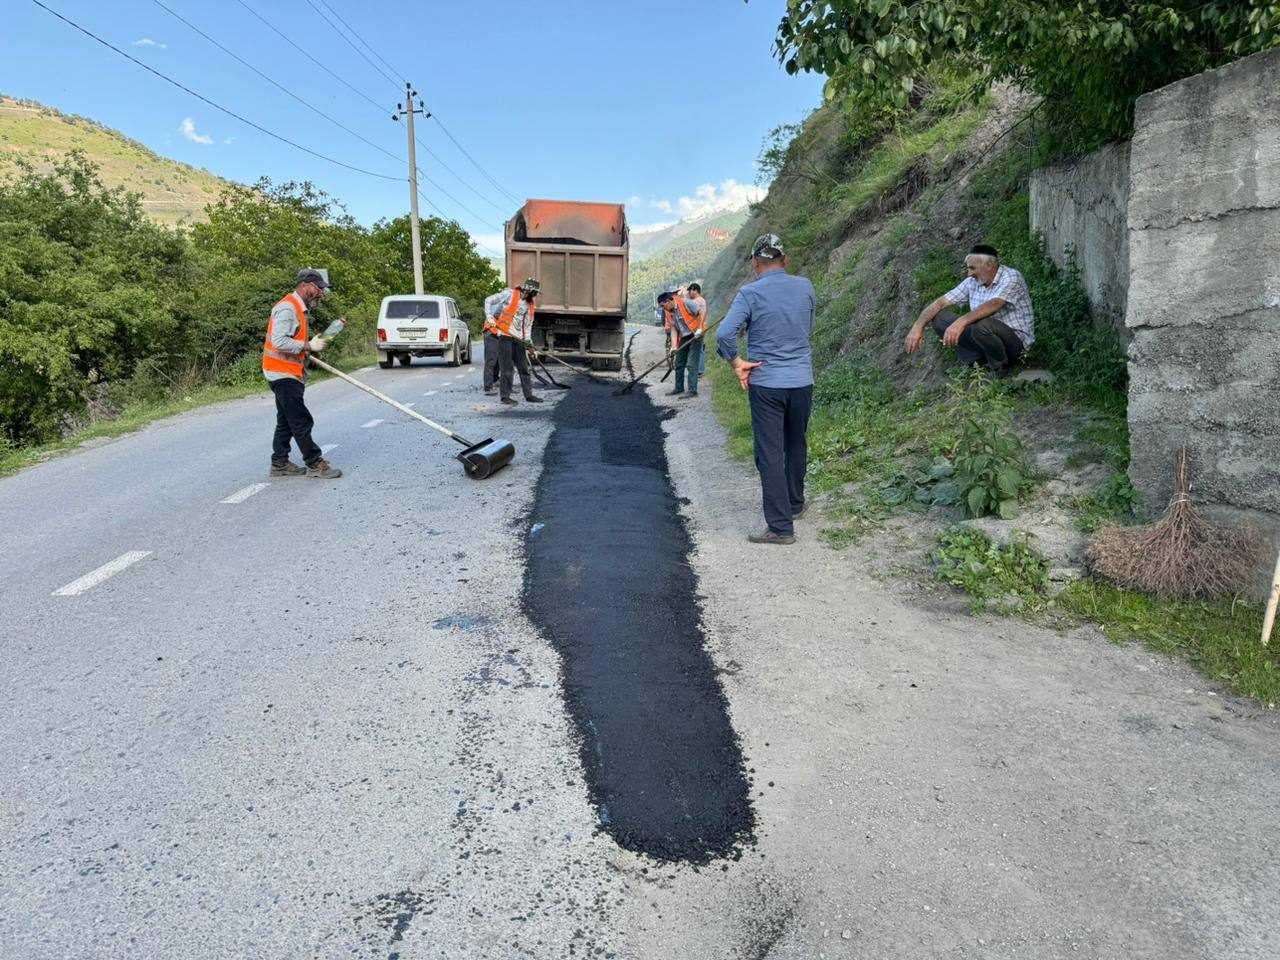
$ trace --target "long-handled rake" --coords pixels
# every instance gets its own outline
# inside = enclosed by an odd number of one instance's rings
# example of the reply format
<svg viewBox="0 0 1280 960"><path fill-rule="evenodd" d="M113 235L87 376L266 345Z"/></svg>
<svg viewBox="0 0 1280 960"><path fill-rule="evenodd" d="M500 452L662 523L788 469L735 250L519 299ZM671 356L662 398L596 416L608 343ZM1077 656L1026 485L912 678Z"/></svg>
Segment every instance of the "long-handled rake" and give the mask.
<svg viewBox="0 0 1280 960"><path fill-rule="evenodd" d="M676 347L669 351L660 359L619 389L614 391L612 395L618 397L625 395L637 384L664 363L669 363L679 352L682 345ZM722 317L703 330L701 336L705 339L717 327L724 318Z"/></svg>

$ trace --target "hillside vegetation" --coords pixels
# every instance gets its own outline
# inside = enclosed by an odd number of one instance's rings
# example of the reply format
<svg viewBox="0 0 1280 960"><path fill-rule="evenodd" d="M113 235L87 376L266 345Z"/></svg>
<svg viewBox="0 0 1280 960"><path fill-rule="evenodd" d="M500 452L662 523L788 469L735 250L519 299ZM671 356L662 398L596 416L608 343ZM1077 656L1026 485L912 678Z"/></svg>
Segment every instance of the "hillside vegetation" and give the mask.
<svg viewBox="0 0 1280 960"><path fill-rule="evenodd" d="M1059 78L1079 69L1101 72L1087 95L1116 100L1073 111L1048 94L1058 80L991 84L991 72L964 58L947 59L940 40L925 65L893 60L886 39L901 16L920 15L963 30L971 15L947 1L859 3L868 18L819 20L820 7L791 0L793 23L780 29L780 51L804 51L803 63L831 69L830 100L796 127L777 128L765 146L761 161L773 184L732 245L710 267L704 287L714 322L739 288L753 278L747 252L760 232L781 234L793 272L810 276L818 295L814 332L814 410L809 432L809 492L818 503L820 537L833 547L862 549L869 569L960 586L976 611L1011 611L1068 626L1092 620L1118 641L1139 639L1159 650L1186 655L1218 680L1269 705L1280 701L1280 651L1258 645L1261 608L1229 599L1166 603L1091 579L1082 567L1084 538L1102 522L1134 522L1134 494L1128 478L1127 366L1114 332L1104 323L1094 325L1085 293L1071 271L1057 269L1028 228L1028 173L1125 125L1141 85L1131 79L1165 77L1164 67L1117 79L1077 47L1098 31L1086 23L1077 42L1061 36L1063 55L1079 54L1079 64L1059 64ZM964 253L976 242L993 243L1006 263L1024 272L1036 310L1037 342L1023 364L1052 372L1052 383L1019 384L956 368L953 354L929 333L921 350L907 356L901 343L919 311L964 276ZM725 364L712 364L713 402L734 454L750 457L751 429L746 397ZM892 67L899 82L892 92L853 79Z"/></svg>
<svg viewBox="0 0 1280 960"><path fill-rule="evenodd" d="M144 216L139 197L101 183L96 166L75 151L46 174L29 171L0 185L0 370L0 472L25 449L56 440L92 421L115 418L138 406L187 397L210 385L261 388L261 346L270 305L291 289L300 266L328 267L335 289L315 313L315 330L343 313L352 321L330 356L370 351L375 317L383 295L412 288L411 247L407 216L364 227L347 216L336 201L307 183L228 185L206 209L206 220L188 230L168 228ZM429 218L420 225L427 287L451 296L478 316L482 298L497 288L497 273L474 249L468 234L454 222Z"/></svg>
<svg viewBox="0 0 1280 960"><path fill-rule="evenodd" d="M20 161L28 162L38 173L51 173L56 162L77 150L93 163L106 187L120 187L140 195L141 210L149 219L168 225L204 221L206 205L216 199L226 182L207 171L164 158L118 132L89 119L63 113L32 101L0 96L0 180L11 179L20 172Z"/></svg>
<svg viewBox="0 0 1280 960"><path fill-rule="evenodd" d="M654 304L658 293L674 284L702 278L712 263L731 243L731 239L716 239L710 231L722 231L732 239L748 219L748 211L740 210L699 221L694 229L682 234L664 245L638 263L633 256L630 266L627 321L637 323L653 323Z"/></svg>

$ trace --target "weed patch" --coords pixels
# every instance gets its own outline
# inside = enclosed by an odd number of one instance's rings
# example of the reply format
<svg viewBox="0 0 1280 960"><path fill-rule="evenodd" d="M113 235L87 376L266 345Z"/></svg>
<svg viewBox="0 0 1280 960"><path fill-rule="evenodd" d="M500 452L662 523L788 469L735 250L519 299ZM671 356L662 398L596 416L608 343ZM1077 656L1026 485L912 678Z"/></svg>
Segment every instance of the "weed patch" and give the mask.
<svg viewBox="0 0 1280 960"><path fill-rule="evenodd" d="M1030 613L1041 610L1054 602L1048 598L1048 563L1024 540L1016 539L1004 546L998 546L980 531L964 527L953 527L939 535L937 579L963 589L970 597L969 606L972 613L992 609L1002 613L1018 612Z"/></svg>

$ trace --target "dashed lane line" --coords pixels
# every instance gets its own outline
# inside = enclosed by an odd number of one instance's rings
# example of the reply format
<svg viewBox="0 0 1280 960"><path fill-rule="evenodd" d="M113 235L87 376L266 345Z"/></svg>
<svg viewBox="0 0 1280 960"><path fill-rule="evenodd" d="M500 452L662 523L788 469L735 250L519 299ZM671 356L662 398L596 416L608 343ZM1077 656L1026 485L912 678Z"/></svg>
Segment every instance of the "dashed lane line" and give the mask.
<svg viewBox="0 0 1280 960"><path fill-rule="evenodd" d="M436 390L429 390L424 393L424 396L429 397L437 394L439 392Z"/></svg>
<svg viewBox="0 0 1280 960"><path fill-rule="evenodd" d="M415 406L415 402L407 402L402 405L409 408L413 408Z"/></svg>
<svg viewBox="0 0 1280 960"><path fill-rule="evenodd" d="M333 444L322 445L321 448L322 455L327 454L331 451L338 448L341 445L337 443L331 443Z"/></svg>
<svg viewBox="0 0 1280 960"><path fill-rule="evenodd" d="M152 551L130 551L103 565L53 592L53 596L74 596L85 592L149 555Z"/></svg>
<svg viewBox="0 0 1280 960"><path fill-rule="evenodd" d="M369 421L361 425L363 429L364 428L371 428L375 427L384 422L384 419L380 418L376 418Z"/></svg>
<svg viewBox="0 0 1280 960"><path fill-rule="evenodd" d="M243 502L249 498L265 489L270 485L268 482L258 482L247 486L239 490L219 502L225 504L238 504Z"/></svg>

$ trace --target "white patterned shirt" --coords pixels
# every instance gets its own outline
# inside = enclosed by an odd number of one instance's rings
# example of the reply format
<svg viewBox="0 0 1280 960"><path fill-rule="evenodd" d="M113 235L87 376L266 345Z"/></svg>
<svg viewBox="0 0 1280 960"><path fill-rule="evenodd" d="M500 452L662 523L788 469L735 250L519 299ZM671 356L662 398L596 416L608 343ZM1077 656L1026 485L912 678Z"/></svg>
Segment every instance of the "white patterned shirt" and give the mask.
<svg viewBox="0 0 1280 960"><path fill-rule="evenodd" d="M972 277L966 277L961 283L946 294L945 299L952 305L968 304L971 310L992 299L998 298L1005 301L1005 306L990 316L1005 324L1017 334L1025 348L1029 349L1035 341L1034 327L1035 323L1031 299L1025 280L1019 271L1011 267L1000 265L991 283L985 287Z"/></svg>

